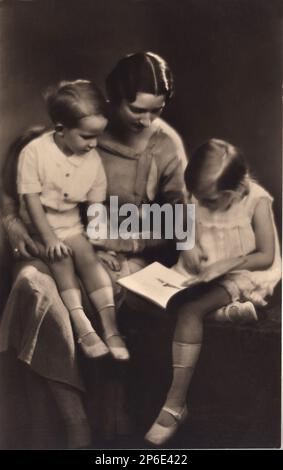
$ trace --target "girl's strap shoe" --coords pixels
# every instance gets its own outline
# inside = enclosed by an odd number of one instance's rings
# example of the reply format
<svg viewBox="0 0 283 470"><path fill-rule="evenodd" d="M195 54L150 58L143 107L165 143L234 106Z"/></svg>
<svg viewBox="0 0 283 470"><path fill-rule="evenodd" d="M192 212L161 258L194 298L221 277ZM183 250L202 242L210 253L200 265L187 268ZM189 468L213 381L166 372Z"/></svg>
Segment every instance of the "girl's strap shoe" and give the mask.
<svg viewBox="0 0 283 470"><path fill-rule="evenodd" d="M171 409L165 406L161 409L171 415L176 421L170 426L166 427L155 422L145 436L145 439L147 442L156 446L160 446L165 443L174 436L180 426L186 419L188 415L188 410L186 404L183 409L179 412Z"/></svg>

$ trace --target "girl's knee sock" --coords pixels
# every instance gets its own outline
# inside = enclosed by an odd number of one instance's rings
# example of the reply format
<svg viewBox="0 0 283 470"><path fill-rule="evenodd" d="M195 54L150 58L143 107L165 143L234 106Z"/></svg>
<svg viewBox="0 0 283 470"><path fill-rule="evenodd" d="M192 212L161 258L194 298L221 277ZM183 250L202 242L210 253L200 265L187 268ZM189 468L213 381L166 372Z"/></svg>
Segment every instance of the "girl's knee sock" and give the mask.
<svg viewBox="0 0 283 470"><path fill-rule="evenodd" d="M173 341L172 353L173 357L173 378L164 406L174 411L181 412L183 409L186 403L187 394L190 382L194 371L195 365L197 362L201 348L201 343L192 344ZM175 423L173 416L166 411L162 409L157 419L158 424L167 427Z"/></svg>
<svg viewBox="0 0 283 470"><path fill-rule="evenodd" d="M171 405L175 409L181 407L183 407L186 402L187 391L200 353L201 347L200 343L195 344L185 343L174 341L172 349L173 361L173 378L171 386L167 396L166 405L170 408Z"/></svg>

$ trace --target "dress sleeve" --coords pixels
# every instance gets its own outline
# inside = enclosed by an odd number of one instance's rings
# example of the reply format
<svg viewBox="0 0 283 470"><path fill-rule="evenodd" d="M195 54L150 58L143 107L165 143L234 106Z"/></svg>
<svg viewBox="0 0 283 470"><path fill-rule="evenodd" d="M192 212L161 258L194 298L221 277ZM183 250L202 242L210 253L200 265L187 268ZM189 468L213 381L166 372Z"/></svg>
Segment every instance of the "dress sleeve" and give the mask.
<svg viewBox="0 0 283 470"><path fill-rule="evenodd" d="M153 123L153 127L154 126L161 129L170 137L171 141L175 148L175 154L177 155L178 159L181 163L183 169L184 171L186 167L188 162L188 153L185 148L183 140L176 130L165 121L161 118L157 118Z"/></svg>
<svg viewBox="0 0 283 470"><path fill-rule="evenodd" d="M261 186L257 183L253 181L251 181L250 186L250 191L247 197L247 208L249 215L249 216L252 220L257 205L261 199L267 199L270 203L271 206L273 202L273 197Z"/></svg>
<svg viewBox="0 0 283 470"><path fill-rule="evenodd" d="M100 202L104 202L106 199L107 181L103 165L100 158L96 169L96 173L92 188L91 188L87 194L87 201L90 203Z"/></svg>
<svg viewBox="0 0 283 470"><path fill-rule="evenodd" d="M159 141L158 150L156 154L156 162L158 169L159 178L156 198L156 202L161 205L165 204L169 204L173 206L176 204L184 204L186 201L186 195L184 179L184 169L181 161L176 153L176 149L174 143L171 138L164 134L161 141ZM146 250L154 250L160 248L165 248L168 243L172 244L172 240L149 238L151 239L141 239L135 240L134 247L136 253ZM163 227L162 232L164 235L165 231L165 227Z"/></svg>
<svg viewBox="0 0 283 470"><path fill-rule="evenodd" d="M160 204L168 203L173 205L177 203L181 203L185 202L185 196L186 194L184 178L184 170L182 162L177 154L175 144L170 137L163 133L161 133L157 150L156 148L155 161L157 166L159 178L158 179L158 185L156 197L156 201Z"/></svg>
<svg viewBox="0 0 283 470"><path fill-rule="evenodd" d="M41 193L42 189L42 186L39 175L39 161L38 154L35 149L30 146L28 146L22 150L19 156L18 170L17 177L17 189L19 194L26 194Z"/></svg>

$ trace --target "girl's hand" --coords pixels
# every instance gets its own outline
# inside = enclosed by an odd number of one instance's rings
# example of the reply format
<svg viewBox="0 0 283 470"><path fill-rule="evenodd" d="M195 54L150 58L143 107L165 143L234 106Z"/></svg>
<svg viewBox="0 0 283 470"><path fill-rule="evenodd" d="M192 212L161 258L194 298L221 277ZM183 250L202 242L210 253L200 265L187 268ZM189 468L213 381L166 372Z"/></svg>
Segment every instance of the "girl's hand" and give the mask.
<svg viewBox="0 0 283 470"><path fill-rule="evenodd" d="M72 252L70 247L66 245L66 244L55 237L46 243L46 255L48 259L52 262L57 261L69 256Z"/></svg>
<svg viewBox="0 0 283 470"><path fill-rule="evenodd" d="M207 261L207 255L204 250L200 245L195 245L195 246L192 250L183 251L181 255L182 259L183 262L186 269L193 274L199 274L201 270L202 266L202 262Z"/></svg>
<svg viewBox="0 0 283 470"><path fill-rule="evenodd" d="M121 270L121 267L116 255L116 253L114 252L106 251L108 252L102 251L98 251L97 254L100 260L102 260L111 270L116 271L116 272Z"/></svg>

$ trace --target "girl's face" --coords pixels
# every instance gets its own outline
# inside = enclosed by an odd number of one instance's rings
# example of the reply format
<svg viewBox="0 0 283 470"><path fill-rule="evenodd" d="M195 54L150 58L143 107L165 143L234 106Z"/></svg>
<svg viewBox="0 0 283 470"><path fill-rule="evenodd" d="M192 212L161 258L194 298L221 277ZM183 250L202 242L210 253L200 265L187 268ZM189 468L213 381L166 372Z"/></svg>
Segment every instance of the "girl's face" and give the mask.
<svg viewBox="0 0 283 470"><path fill-rule="evenodd" d="M78 127L69 129L64 126L62 130L58 131L59 136L61 137L62 149L65 154L68 155L76 154L77 155L82 155L88 152L92 149L97 145L97 138L104 130L107 124L107 120L104 116L100 115L92 115L80 119Z"/></svg>
<svg viewBox="0 0 283 470"><path fill-rule="evenodd" d="M217 211L226 211L236 199L237 199L238 195L237 191L228 190L218 191L214 185L209 188L204 189L195 191L194 195L201 205L208 209L212 212Z"/></svg>
<svg viewBox="0 0 283 470"><path fill-rule="evenodd" d="M233 203L242 199L245 191L245 186L240 184L238 189L234 190L220 190L217 188L219 176L222 172L223 156L220 152L208 154L203 168L198 178L197 188L194 191L194 195L201 205L205 207L212 212L217 211L226 211Z"/></svg>
<svg viewBox="0 0 283 470"><path fill-rule="evenodd" d="M135 133L141 133L144 129L149 128L154 119L160 115L165 106L165 95L157 95L141 92L137 92L135 101L130 102L124 98L116 110L116 115L118 118L119 122L127 131Z"/></svg>

